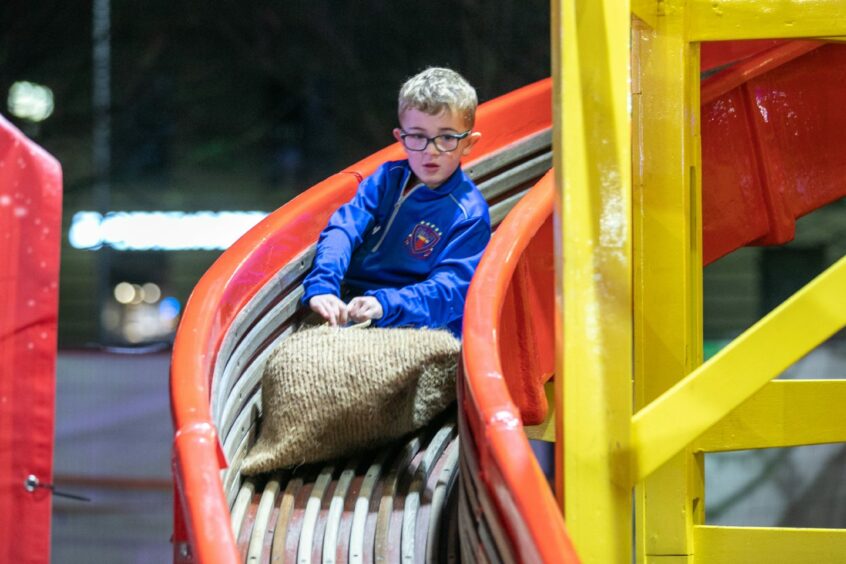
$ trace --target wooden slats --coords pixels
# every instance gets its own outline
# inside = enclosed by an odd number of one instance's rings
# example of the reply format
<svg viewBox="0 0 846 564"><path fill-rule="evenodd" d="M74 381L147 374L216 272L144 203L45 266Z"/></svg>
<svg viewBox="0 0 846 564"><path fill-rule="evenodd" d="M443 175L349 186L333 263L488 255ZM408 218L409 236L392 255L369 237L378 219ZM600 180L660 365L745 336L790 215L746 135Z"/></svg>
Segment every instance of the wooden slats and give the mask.
<svg viewBox="0 0 846 564"><path fill-rule="evenodd" d="M452 441L449 445L432 473L432 477L426 489L428 495L424 497L422 506L421 519L428 514L428 527L418 527L418 544L422 550L417 552L415 561L420 562L426 561L436 563L446 560L440 552L440 547L446 545L442 540L449 538L450 532L446 528L449 521L448 494L454 489L458 471L458 457L460 450L458 446L458 441Z"/></svg>
<svg viewBox="0 0 846 564"><path fill-rule="evenodd" d="M278 515L274 530L271 551L271 557L270 562L273 564L281 564L284 560L285 548L287 539L288 527L293 514L296 500L303 486L303 479L299 477L294 477L288 481L284 492L281 497Z"/></svg>
<svg viewBox="0 0 846 564"><path fill-rule="evenodd" d="M462 430L460 465L459 527L461 542L461 555L463 560L471 561L506 562L516 562L515 550L500 518L493 501L489 498L485 486L479 482L482 478L479 466L478 451L472 441L472 437L463 415L459 412L459 419Z"/></svg>
<svg viewBox="0 0 846 564"><path fill-rule="evenodd" d="M457 560L458 530L456 526L458 505L453 499L458 491L456 479L459 447L454 420L447 418L411 437L403 445L390 445L380 451L363 454L359 459L347 461L344 466L334 464L310 465L268 476L266 482L246 480L233 505L233 529L237 531L238 547L244 561L253 564L289 562L307 563L440 562Z"/></svg>
<svg viewBox="0 0 846 564"><path fill-rule="evenodd" d="M271 534L270 539L272 542L272 526L270 528L271 518L274 513L274 509L280 488L279 478L272 478L267 483L262 492L258 506L246 558L246 562L250 564L258 563L261 559L264 552L269 556L269 552L264 550L269 530Z"/></svg>
<svg viewBox="0 0 846 564"><path fill-rule="evenodd" d="M343 514L346 506L345 500L351 484L355 476L357 461L353 460L347 466L341 474L339 478L331 499L323 542L322 559L323 564L335 564L336 561L345 562L344 558L338 559L337 550L342 537L341 524Z"/></svg>
<svg viewBox="0 0 846 564"><path fill-rule="evenodd" d="M252 480L245 480L242 485L233 505L230 512L231 516L230 520L232 529L235 537L238 538L240 533L246 512L255 493L255 482Z"/></svg>

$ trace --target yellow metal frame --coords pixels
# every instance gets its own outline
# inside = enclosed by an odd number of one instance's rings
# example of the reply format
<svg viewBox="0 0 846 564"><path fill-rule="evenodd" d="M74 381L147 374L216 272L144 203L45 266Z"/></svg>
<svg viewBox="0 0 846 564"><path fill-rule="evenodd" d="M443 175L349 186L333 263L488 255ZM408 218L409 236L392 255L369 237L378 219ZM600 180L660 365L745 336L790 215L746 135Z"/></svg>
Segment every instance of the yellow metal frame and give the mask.
<svg viewBox="0 0 846 564"><path fill-rule="evenodd" d="M631 492L628 467L628 433L631 415L631 225L631 167L628 71L630 18L628 2L605 0L578 0L553 3L553 45L555 128L554 139L556 180L560 188L556 203L558 239L566 261L557 261L559 285L558 335L568 335L562 346L558 346L557 373L566 375L556 380L556 405L563 405L563 427L558 434L568 446L564 452L564 510L569 533L581 558L587 562L630 562L631 549L629 539L631 528Z"/></svg>
<svg viewBox="0 0 846 564"><path fill-rule="evenodd" d="M702 366L701 179L699 123L699 42L732 39L846 37L846 0L567 0L554 0L552 11L556 181L556 235L562 257L557 261L557 348L555 396L559 409L554 435L562 439L564 468L558 491L571 537L584 562L630 564L632 553L632 487L635 492L635 552L638 562L790 562L795 561L846 562L846 531L704 526L704 452L846 441L846 381L770 381L774 377L846 324L846 257L840 261ZM551 438L548 426L531 430L533 436Z"/></svg>

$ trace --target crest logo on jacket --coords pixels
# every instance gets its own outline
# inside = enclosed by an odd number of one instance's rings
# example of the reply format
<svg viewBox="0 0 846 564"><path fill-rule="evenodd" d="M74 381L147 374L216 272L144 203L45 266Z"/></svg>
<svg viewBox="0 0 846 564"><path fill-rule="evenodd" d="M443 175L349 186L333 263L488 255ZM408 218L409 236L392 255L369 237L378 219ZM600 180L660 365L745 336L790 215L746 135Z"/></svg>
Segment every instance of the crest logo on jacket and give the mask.
<svg viewBox="0 0 846 564"><path fill-rule="evenodd" d="M425 221L419 221L414 227L404 241L405 244L413 255L419 258L426 258L431 255L434 248L442 236L441 230L432 223Z"/></svg>

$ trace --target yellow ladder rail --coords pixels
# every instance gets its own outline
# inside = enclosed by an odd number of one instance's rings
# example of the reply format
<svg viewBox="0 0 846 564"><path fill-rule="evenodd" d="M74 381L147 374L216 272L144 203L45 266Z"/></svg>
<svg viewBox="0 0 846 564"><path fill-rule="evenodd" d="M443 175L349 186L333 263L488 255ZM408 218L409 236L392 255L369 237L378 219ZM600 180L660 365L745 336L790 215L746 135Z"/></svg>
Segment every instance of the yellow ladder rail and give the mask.
<svg viewBox="0 0 846 564"><path fill-rule="evenodd" d="M690 0L686 3L689 14L689 37L691 41L709 41L781 38L802 38L844 35L844 22L846 18L846 4L841 0Z"/></svg>
<svg viewBox="0 0 846 564"><path fill-rule="evenodd" d="M632 449L635 481L642 480L747 399L800 358L846 325L846 257L844 257L732 342L706 363L702 365L657 399L635 414L632 420Z"/></svg>

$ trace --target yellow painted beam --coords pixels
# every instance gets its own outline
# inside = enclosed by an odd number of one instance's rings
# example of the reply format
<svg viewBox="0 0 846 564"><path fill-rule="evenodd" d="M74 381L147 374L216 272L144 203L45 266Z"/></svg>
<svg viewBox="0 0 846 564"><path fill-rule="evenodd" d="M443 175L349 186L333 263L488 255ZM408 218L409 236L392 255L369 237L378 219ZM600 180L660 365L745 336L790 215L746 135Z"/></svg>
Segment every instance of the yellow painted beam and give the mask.
<svg viewBox="0 0 846 564"><path fill-rule="evenodd" d="M810 563L819 564L846 564L846 530L825 529L767 528L699 526L695 528L696 558L697 562L710 562L722 564L747 564L752 563L785 564Z"/></svg>
<svg viewBox="0 0 846 564"><path fill-rule="evenodd" d="M528 439L541 440L548 442L555 442L555 417L556 419L554 379L545 383L544 388L545 395L549 406L547 416L543 422L537 425L523 427Z"/></svg>
<svg viewBox="0 0 846 564"><path fill-rule="evenodd" d="M688 0L690 41L712 41L746 39L789 38L817 37L846 35L846 4L841 0Z"/></svg>
<svg viewBox="0 0 846 564"><path fill-rule="evenodd" d="M631 140L629 114L630 9L628 0L557 0L553 2L553 22L561 22L563 32L553 34L554 102L556 121L554 131L556 181L556 237L563 251L563 265L557 261L557 343L556 374L556 397L563 397L563 419L559 418L558 436L563 438L565 509L568 531L581 560L586 563L631 564L631 485L629 481L629 427L631 419L631 224Z"/></svg>
<svg viewBox="0 0 846 564"><path fill-rule="evenodd" d="M651 473L801 357L846 325L846 256L757 323L716 355L660 397L638 412L632 419L633 474L638 481Z"/></svg>
<svg viewBox="0 0 846 564"><path fill-rule="evenodd" d="M632 14L651 27L655 28L660 2L660 0L631 0L631 10Z"/></svg>
<svg viewBox="0 0 846 564"><path fill-rule="evenodd" d="M766 384L763 388L698 438L693 445L694 450L707 452L784 447L841 442L846 442L846 380L776 380Z"/></svg>
<svg viewBox="0 0 846 564"><path fill-rule="evenodd" d="M683 0L662 1L656 23L651 27L637 20L633 23L632 98L634 167L633 171L634 355L635 407L640 408L661 395L701 363L702 340L701 301L701 241L699 121L699 45L687 42ZM636 546L638 562L690 562L693 557L692 525L704 521L701 457L684 452L666 464L636 487Z"/></svg>

